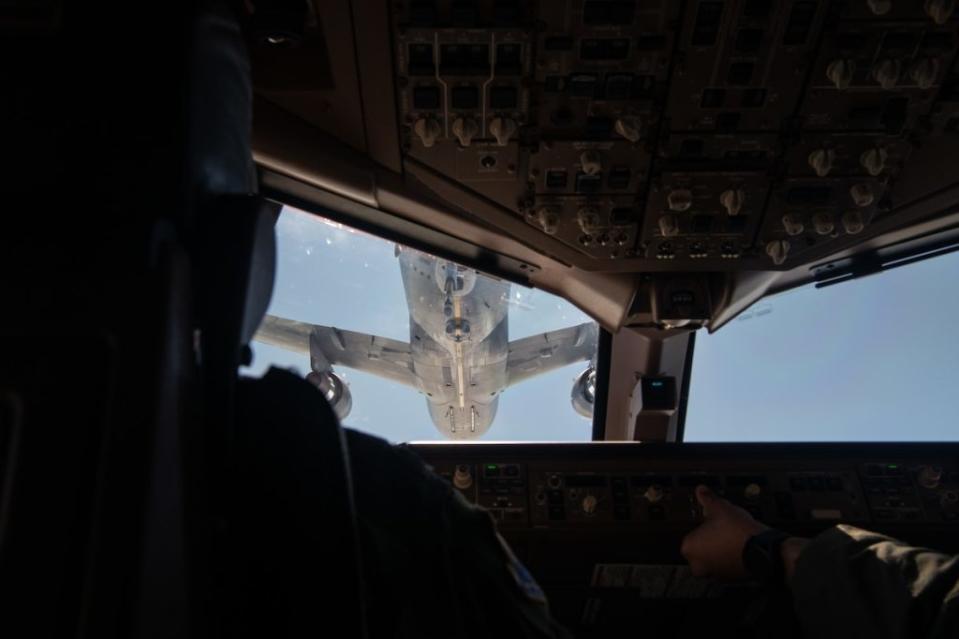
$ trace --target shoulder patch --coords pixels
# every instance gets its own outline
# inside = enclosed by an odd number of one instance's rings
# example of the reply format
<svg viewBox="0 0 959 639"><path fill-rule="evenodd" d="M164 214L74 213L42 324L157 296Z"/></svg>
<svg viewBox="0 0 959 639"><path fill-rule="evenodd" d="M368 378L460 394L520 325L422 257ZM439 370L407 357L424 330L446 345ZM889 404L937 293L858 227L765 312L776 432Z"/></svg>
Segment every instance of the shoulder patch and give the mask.
<svg viewBox="0 0 959 639"><path fill-rule="evenodd" d="M524 596L531 601L545 605L547 602L545 594L526 567L520 562L502 536L496 533L497 538L506 555L507 561L507 568L514 581Z"/></svg>

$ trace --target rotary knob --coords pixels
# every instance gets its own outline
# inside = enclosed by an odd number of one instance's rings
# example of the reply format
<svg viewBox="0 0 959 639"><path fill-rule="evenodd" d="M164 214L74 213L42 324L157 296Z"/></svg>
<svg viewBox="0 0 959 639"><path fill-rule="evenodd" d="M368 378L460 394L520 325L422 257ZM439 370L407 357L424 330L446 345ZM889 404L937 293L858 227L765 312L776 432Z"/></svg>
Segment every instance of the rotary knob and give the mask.
<svg viewBox="0 0 959 639"><path fill-rule="evenodd" d="M940 65L938 58L923 58L914 63L910 69L909 74L910 77L920 89L926 90L934 86L938 77Z"/></svg>
<svg viewBox="0 0 959 639"><path fill-rule="evenodd" d="M888 155L885 149L879 147L866 150L860 157L860 163L863 167L871 176L875 177L880 175L885 167L885 163Z"/></svg>
<svg viewBox="0 0 959 639"><path fill-rule="evenodd" d="M835 157L835 152L831 149L818 149L811 152L808 158L808 163L815 172L818 177L825 177L831 171Z"/></svg>
<svg viewBox="0 0 959 639"><path fill-rule="evenodd" d="M859 233L864 229L865 223L861 212L857 209L852 209L843 213L841 220L842 225L846 233L850 235L854 235Z"/></svg>
<svg viewBox="0 0 959 639"><path fill-rule="evenodd" d="M419 137L424 147L432 147L442 131L439 123L434 118L420 118L414 123L413 130L415 134Z"/></svg>
<svg viewBox="0 0 959 639"><path fill-rule="evenodd" d="M577 221L582 231L588 234L594 234L600 229L601 225L600 217L598 212L595 208L586 206L579 209L577 213Z"/></svg>
<svg viewBox="0 0 959 639"><path fill-rule="evenodd" d="M455 487L461 490L465 490L471 487L473 483L470 466L466 465L458 465L455 470L453 478L453 483Z"/></svg>
<svg viewBox="0 0 959 639"><path fill-rule="evenodd" d="M667 196L667 205L670 210L680 212L688 210L692 205L692 200L693 198L691 190L687 189L673 189Z"/></svg>
<svg viewBox="0 0 959 639"><path fill-rule="evenodd" d="M558 212L553 207L542 207L537 210L535 218L536 222L545 233L549 235L554 235L558 230L560 219Z"/></svg>
<svg viewBox="0 0 959 639"><path fill-rule="evenodd" d="M938 25L942 25L947 22L955 10L956 4L956 0L926 0L924 8L927 15Z"/></svg>
<svg viewBox="0 0 959 639"><path fill-rule="evenodd" d="M762 491L761 486L757 483L751 483L746 485L744 489L744 497L748 500L757 500L761 495Z"/></svg>
<svg viewBox="0 0 959 639"><path fill-rule="evenodd" d="M582 151L580 158L580 162L583 173L592 176L598 174L602 169L602 163L600 154L596 151L592 150Z"/></svg>
<svg viewBox="0 0 959 639"><path fill-rule="evenodd" d="M935 489L939 487L943 474L943 469L938 466L931 466L927 465L920 468L917 478L918 483L923 487L929 489Z"/></svg>
<svg viewBox="0 0 959 639"><path fill-rule="evenodd" d="M892 0L867 0L867 4L873 14L877 16L882 16L888 14L892 8Z"/></svg>
<svg viewBox="0 0 959 639"><path fill-rule="evenodd" d="M598 504L598 500L594 495L588 494L583 499L581 503L582 509L585 514L590 515L594 514L597 508Z"/></svg>
<svg viewBox="0 0 959 639"><path fill-rule="evenodd" d="M652 504L660 502L665 497L665 493L662 487L653 483L646 490L643 495L648 502Z"/></svg>
<svg viewBox="0 0 959 639"><path fill-rule="evenodd" d="M507 118L501 118L497 117L492 120L489 125L489 131L495 138L498 146L506 146L511 138L517 130L517 124L513 119Z"/></svg>
<svg viewBox="0 0 959 639"><path fill-rule="evenodd" d="M635 143L640 140L642 132L642 124L639 118L631 116L626 116L616 119L614 126L614 131L621 136L630 142Z"/></svg>
<svg viewBox="0 0 959 639"><path fill-rule="evenodd" d="M786 233L791 236L795 236L804 232L804 225L800 217L794 214L787 214L782 217L782 224Z"/></svg>
<svg viewBox="0 0 959 639"><path fill-rule="evenodd" d="M464 147L470 147L473 138L478 134L479 128L475 120L471 118L457 118L452 125L452 131L459 141L460 145Z"/></svg>
<svg viewBox="0 0 959 639"><path fill-rule="evenodd" d="M735 216L739 214L742 208L745 198L745 194L742 189L732 188L724 191L720 196L720 202L729 216Z"/></svg>
<svg viewBox="0 0 959 639"><path fill-rule="evenodd" d="M824 212L820 212L813 215L812 220L814 230L819 235L829 235L833 233L835 228L834 222L831 214Z"/></svg>
<svg viewBox="0 0 959 639"><path fill-rule="evenodd" d="M869 184L865 183L858 183L850 186L850 196L854 204L858 207L862 208L870 206L874 201L874 196Z"/></svg>
<svg viewBox="0 0 959 639"><path fill-rule="evenodd" d="M783 264L787 258L790 248L790 244L788 240L772 240L766 244L766 252L776 266Z"/></svg>
<svg viewBox="0 0 959 639"><path fill-rule="evenodd" d="M895 88L901 73L901 63L897 60L887 58L877 61L871 69L871 75L884 90L890 90Z"/></svg>
<svg viewBox="0 0 959 639"><path fill-rule="evenodd" d="M838 90L843 90L849 87L853 78L855 71L855 61L846 59L836 59L827 66L826 72L826 76Z"/></svg>
<svg viewBox="0 0 959 639"><path fill-rule="evenodd" d="M671 214L670 214L659 217L658 224L660 232L663 237L676 237L679 233L679 225L678 216Z"/></svg>

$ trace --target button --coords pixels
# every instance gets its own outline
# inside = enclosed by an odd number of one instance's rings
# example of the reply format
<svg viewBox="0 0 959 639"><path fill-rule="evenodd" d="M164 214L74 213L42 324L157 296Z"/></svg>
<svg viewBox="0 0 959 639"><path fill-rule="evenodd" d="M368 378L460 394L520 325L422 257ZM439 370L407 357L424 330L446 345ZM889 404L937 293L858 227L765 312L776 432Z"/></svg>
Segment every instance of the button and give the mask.
<svg viewBox="0 0 959 639"><path fill-rule="evenodd" d="M808 478L808 485L810 490L815 491L820 491L824 490L824 481L823 477L819 476L813 476Z"/></svg>
<svg viewBox="0 0 959 639"><path fill-rule="evenodd" d="M630 510L627 504L618 504L614 506L614 518L617 520L630 520Z"/></svg>
<svg viewBox="0 0 959 639"><path fill-rule="evenodd" d="M506 511L506 519L513 521L521 520L523 517L523 512L519 510Z"/></svg>
<svg viewBox="0 0 959 639"><path fill-rule="evenodd" d="M798 477L790 477L790 488L795 491L802 491L806 490L807 486L806 477L796 476Z"/></svg>
<svg viewBox="0 0 959 639"><path fill-rule="evenodd" d="M665 519L665 508L661 505L650 505L648 509L649 516L650 520L660 521Z"/></svg>
<svg viewBox="0 0 959 639"><path fill-rule="evenodd" d="M551 490L547 492L548 496L548 500L551 505L556 505L563 506L563 495L562 491L555 490Z"/></svg>
<svg viewBox="0 0 959 639"><path fill-rule="evenodd" d="M877 464L866 464L865 471L866 475L875 477L878 476L882 476L885 474L884 469L881 465Z"/></svg>
<svg viewBox="0 0 959 639"><path fill-rule="evenodd" d="M506 477L519 477L519 467L515 465L509 465L504 467L504 473Z"/></svg>
<svg viewBox="0 0 959 639"><path fill-rule="evenodd" d="M565 513L564 509L562 505L551 505L549 508L549 520L561 520L565 519Z"/></svg>
<svg viewBox="0 0 959 639"><path fill-rule="evenodd" d="M920 511L916 510L909 510L904 512L904 518L907 520L914 521L920 519L920 515L921 515Z"/></svg>
<svg viewBox="0 0 959 639"><path fill-rule="evenodd" d="M885 510L880 509L874 511L875 517L881 520L893 520L898 518L896 511Z"/></svg>
<svg viewBox="0 0 959 639"><path fill-rule="evenodd" d="M841 478L834 476L830 476L826 478L826 482L827 486L830 491L843 491L843 484Z"/></svg>

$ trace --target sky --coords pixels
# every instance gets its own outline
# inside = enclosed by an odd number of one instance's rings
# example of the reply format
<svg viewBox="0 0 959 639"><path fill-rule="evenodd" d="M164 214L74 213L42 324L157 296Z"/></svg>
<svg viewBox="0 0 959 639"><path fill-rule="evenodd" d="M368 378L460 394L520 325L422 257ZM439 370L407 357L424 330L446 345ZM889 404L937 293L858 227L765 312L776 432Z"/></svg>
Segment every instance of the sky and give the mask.
<svg viewBox="0 0 959 639"><path fill-rule="evenodd" d="M286 206L277 224L277 273L269 314L297 320L409 341L409 314L394 244ZM587 441L592 437L592 422L574 412L569 397L575 378L589 366L584 361L517 384L503 392L495 420L482 440ZM429 417L425 397L404 386L352 369L333 367L349 384L354 406L344 425L381 436L393 442L444 440ZM508 320L511 340L590 321L589 317L566 301L545 292L513 285ZM244 373L259 376L271 366L293 368L304 375L310 371L309 357L253 341L254 361Z"/></svg>
<svg viewBox="0 0 959 639"><path fill-rule="evenodd" d="M686 441L926 441L959 439L955 402L959 392L959 252L823 289L804 287L764 300L710 336L704 329L697 334L686 423ZM408 342L409 316L393 244L287 207L277 223L277 277L269 314L383 336ZM573 381L586 367L582 362L518 384L502 393L498 414L484 440L583 441L591 439L591 423L574 412L569 401ZM343 368L336 371L346 379L353 396L353 409L345 425L376 434L394 442L444 440L428 416L425 398L414 391L368 374ZM566 301L546 293L513 285L508 319L511 340L580 323L590 319ZM259 375L272 365L309 373L309 357L254 342L254 363L245 373Z"/></svg>
<svg viewBox="0 0 959 639"><path fill-rule="evenodd" d="M959 325L959 251L852 281L819 289L804 286L768 299L711 335L701 330L696 339L686 425L685 441L959 441Z"/></svg>

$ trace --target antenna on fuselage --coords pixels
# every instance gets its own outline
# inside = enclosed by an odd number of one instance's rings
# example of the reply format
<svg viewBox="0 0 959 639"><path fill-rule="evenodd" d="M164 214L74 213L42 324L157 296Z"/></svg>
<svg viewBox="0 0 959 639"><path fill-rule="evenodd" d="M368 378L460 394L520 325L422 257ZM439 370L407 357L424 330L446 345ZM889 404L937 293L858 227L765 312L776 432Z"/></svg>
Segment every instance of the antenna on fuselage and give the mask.
<svg viewBox="0 0 959 639"><path fill-rule="evenodd" d="M450 424L450 430L452 433L456 433L454 409L452 405L448 407L447 415L446 415L449 420Z"/></svg>

